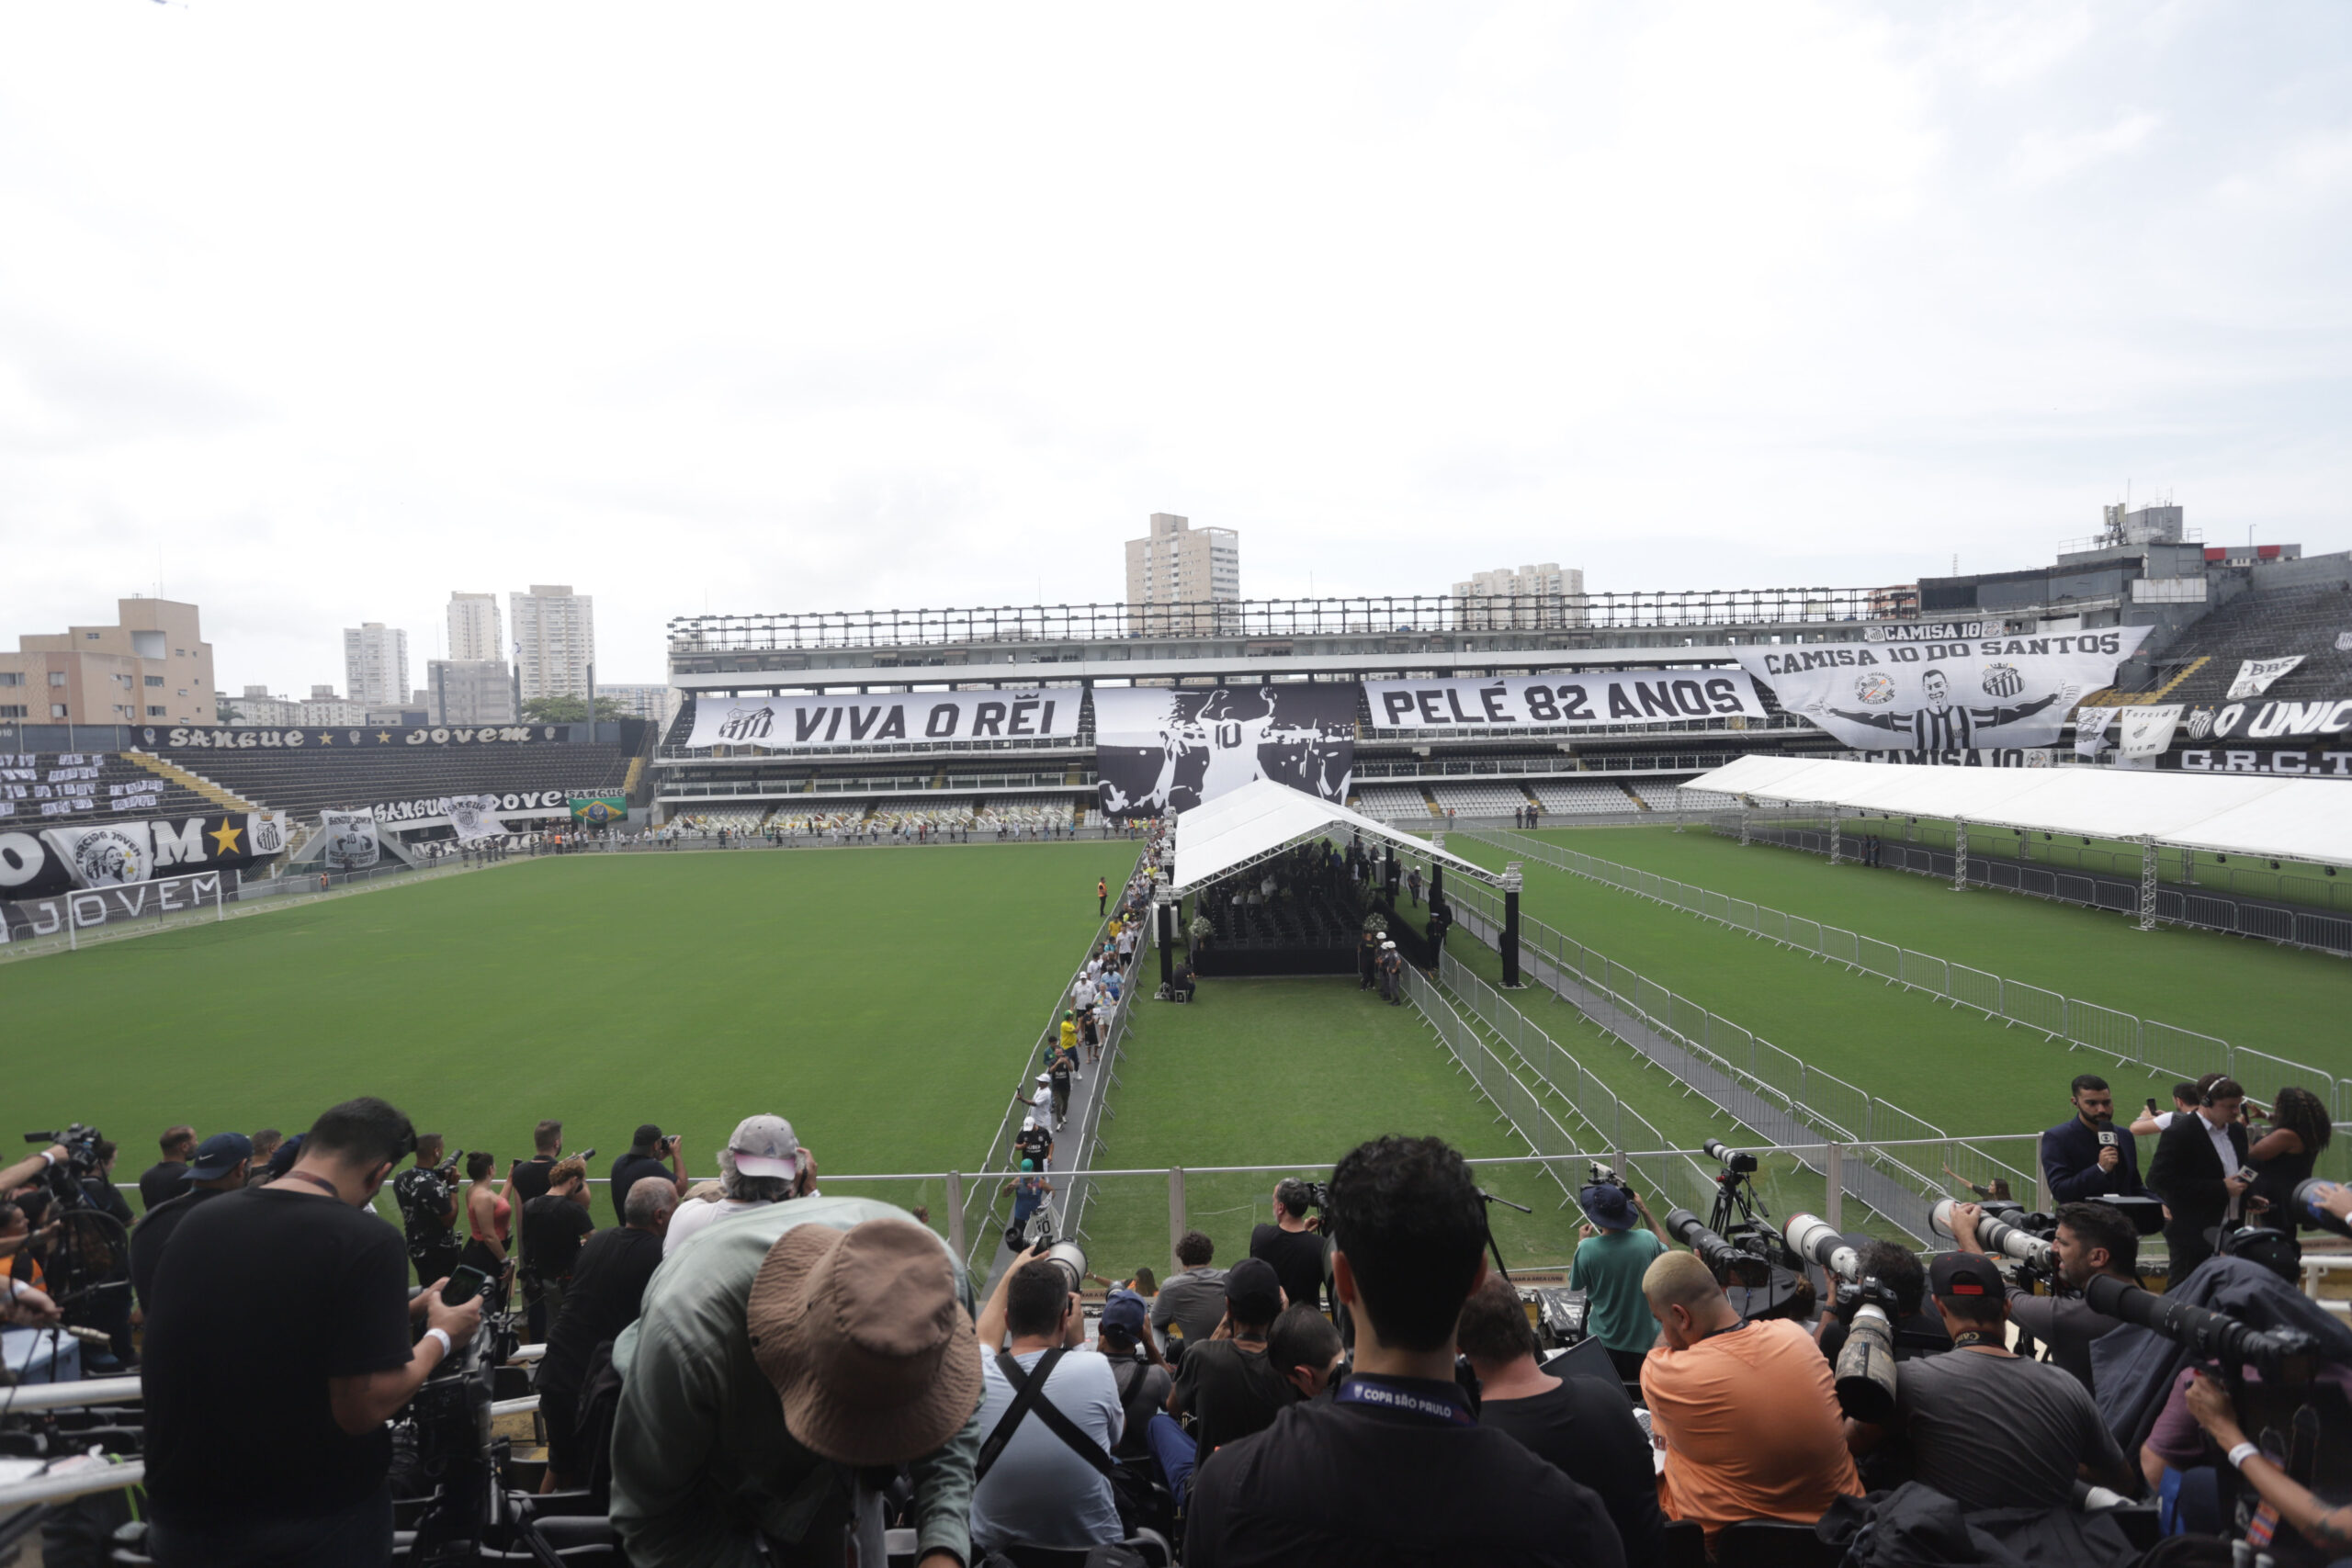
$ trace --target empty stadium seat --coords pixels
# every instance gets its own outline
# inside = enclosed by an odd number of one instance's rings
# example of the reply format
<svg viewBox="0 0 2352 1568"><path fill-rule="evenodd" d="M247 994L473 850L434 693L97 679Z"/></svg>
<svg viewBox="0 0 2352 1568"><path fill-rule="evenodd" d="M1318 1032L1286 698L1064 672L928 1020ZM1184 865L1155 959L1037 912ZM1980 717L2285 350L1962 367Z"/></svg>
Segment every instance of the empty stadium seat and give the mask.
<svg viewBox="0 0 2352 1568"><path fill-rule="evenodd" d="M536 741L461 747L388 746L350 750L325 748L226 750L171 753L166 760L262 806L308 819L327 809L356 809L389 802L480 793L612 793L627 781L630 755L618 744Z"/></svg>
<svg viewBox="0 0 2352 1568"><path fill-rule="evenodd" d="M125 820L184 818L223 810L222 806L178 783L158 776L124 753L17 753L0 761L0 828L26 830Z"/></svg>
<svg viewBox="0 0 2352 1568"><path fill-rule="evenodd" d="M1517 784L1487 782L1433 782L1428 788L1440 808L1451 809L1462 817L1507 818L1529 806L1528 794Z"/></svg>
<svg viewBox="0 0 2352 1568"><path fill-rule="evenodd" d="M1535 794L1544 815L1568 817L1622 814L1638 809L1616 783L1600 780L1531 780L1529 788Z"/></svg>
<svg viewBox="0 0 2352 1568"><path fill-rule="evenodd" d="M1427 801L1417 785L1366 784L1356 788L1357 807L1363 815L1382 819L1429 819L1430 815Z"/></svg>

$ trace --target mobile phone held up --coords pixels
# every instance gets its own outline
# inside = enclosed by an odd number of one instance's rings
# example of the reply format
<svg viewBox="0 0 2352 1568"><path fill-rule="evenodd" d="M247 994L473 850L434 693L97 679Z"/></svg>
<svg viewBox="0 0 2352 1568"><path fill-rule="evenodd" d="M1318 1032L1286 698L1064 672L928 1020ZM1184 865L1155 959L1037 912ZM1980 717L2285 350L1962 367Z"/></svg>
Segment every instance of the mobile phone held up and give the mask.
<svg viewBox="0 0 2352 1568"><path fill-rule="evenodd" d="M442 1290L442 1301L450 1307L459 1306L479 1297L488 1282L488 1275L474 1265L460 1265L452 1271Z"/></svg>

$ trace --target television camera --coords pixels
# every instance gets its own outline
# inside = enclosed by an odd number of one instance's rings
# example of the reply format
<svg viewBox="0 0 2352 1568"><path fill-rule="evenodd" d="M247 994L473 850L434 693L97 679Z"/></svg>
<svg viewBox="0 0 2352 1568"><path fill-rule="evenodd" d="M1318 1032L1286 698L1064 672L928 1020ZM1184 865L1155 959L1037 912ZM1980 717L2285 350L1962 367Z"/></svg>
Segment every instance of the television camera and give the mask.
<svg viewBox="0 0 2352 1568"><path fill-rule="evenodd" d="M49 1214L41 1226L56 1225L42 1263L53 1301L72 1317L78 1306L85 1312L93 1298L112 1291L130 1291L128 1278L108 1278L120 1272L129 1257L129 1229L94 1202L84 1184L105 1179L97 1146L106 1140L96 1128L77 1122L63 1130L23 1134L27 1145L63 1145L67 1157L48 1167L40 1180L49 1199Z"/></svg>

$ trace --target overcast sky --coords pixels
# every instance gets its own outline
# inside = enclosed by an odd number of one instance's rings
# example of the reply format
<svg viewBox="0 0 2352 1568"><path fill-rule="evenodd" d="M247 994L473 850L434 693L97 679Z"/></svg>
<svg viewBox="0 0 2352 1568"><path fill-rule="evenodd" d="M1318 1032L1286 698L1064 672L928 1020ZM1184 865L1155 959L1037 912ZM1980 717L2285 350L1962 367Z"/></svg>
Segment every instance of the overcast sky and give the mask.
<svg viewBox="0 0 2352 1568"><path fill-rule="evenodd" d="M449 592L562 581L596 595L602 677L661 680L666 620L678 613L1114 600L1124 592L1122 543L1157 509L1240 530L1245 595L1438 592L1473 569L1557 559L1599 589L1871 584L2039 564L2115 500L2168 491L2209 537L2352 547L2352 6L2319 4L1853 7L1835 5L727 6L15 0L0 28L0 638L108 617L116 596L155 590L199 603L224 686L342 684L339 627L371 619L406 626L418 685Z"/></svg>

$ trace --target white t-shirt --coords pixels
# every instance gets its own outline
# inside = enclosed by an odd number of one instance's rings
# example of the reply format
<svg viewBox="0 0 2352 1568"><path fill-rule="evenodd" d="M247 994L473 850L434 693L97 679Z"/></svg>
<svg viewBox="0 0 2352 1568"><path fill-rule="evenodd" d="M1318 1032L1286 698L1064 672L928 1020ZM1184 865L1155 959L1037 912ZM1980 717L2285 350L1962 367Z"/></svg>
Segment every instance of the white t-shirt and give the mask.
<svg viewBox="0 0 2352 1568"><path fill-rule="evenodd" d="M763 1201L722 1198L718 1201L696 1201L681 1203L676 1207L663 1242L663 1258L671 1257L688 1240L720 1219L766 1206Z"/></svg>
<svg viewBox="0 0 2352 1568"><path fill-rule="evenodd" d="M1073 997L1077 1007L1081 1010L1092 1008L1095 1000L1096 989L1090 974L1089 977L1079 984L1074 989Z"/></svg>
<svg viewBox="0 0 2352 1568"><path fill-rule="evenodd" d="M2182 1113L2177 1111L2168 1111L2157 1113L2154 1119L2159 1133L2168 1128Z"/></svg>
<svg viewBox="0 0 2352 1568"><path fill-rule="evenodd" d="M1023 1418L971 1497L971 1535L974 1547L985 1551L1013 1541L1049 1547L1079 1548L1118 1540L1123 1535L1110 1483L1034 1415ZM1044 1395L1107 1451L1121 1439L1125 1416L1112 1366L1098 1351L1080 1349L1068 1351L1051 1371ZM978 1417L983 1441L1012 1404L1012 1392L991 1355L983 1354L984 1395ZM1046 1352L1038 1349L1013 1358L1031 1372Z"/></svg>

